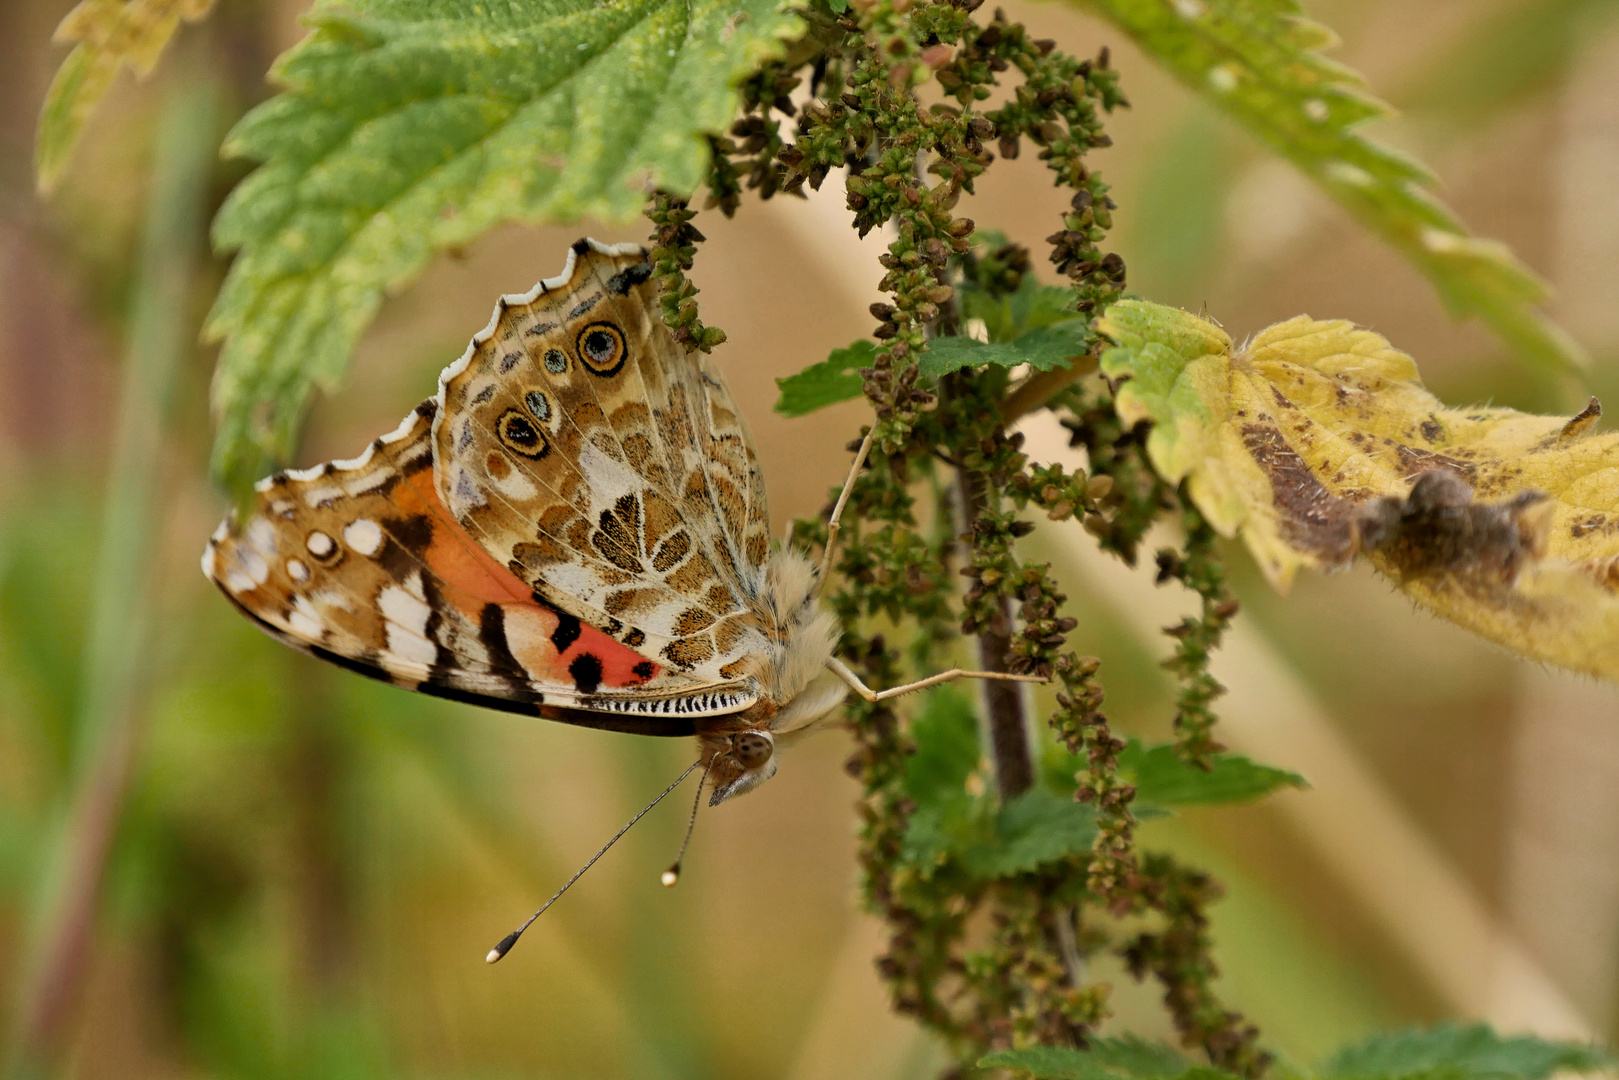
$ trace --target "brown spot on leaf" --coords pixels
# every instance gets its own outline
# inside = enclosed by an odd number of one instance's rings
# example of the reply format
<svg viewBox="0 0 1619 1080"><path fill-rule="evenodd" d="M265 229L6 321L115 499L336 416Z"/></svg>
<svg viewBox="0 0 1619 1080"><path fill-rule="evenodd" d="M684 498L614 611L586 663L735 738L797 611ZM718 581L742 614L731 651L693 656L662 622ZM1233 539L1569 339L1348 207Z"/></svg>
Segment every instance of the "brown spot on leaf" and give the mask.
<svg viewBox="0 0 1619 1080"><path fill-rule="evenodd" d="M1471 481L1475 471L1475 465L1449 456L1397 443L1390 443L1400 460L1401 471L1408 477L1413 477L1435 470L1449 470L1459 473L1465 479Z"/></svg>
<svg viewBox="0 0 1619 1080"><path fill-rule="evenodd" d="M1315 554L1329 562L1342 562L1353 556L1355 546L1353 505L1327 491L1276 427L1250 423L1242 428L1245 447L1266 475L1271 487L1274 504L1279 512L1281 536L1295 548Z"/></svg>

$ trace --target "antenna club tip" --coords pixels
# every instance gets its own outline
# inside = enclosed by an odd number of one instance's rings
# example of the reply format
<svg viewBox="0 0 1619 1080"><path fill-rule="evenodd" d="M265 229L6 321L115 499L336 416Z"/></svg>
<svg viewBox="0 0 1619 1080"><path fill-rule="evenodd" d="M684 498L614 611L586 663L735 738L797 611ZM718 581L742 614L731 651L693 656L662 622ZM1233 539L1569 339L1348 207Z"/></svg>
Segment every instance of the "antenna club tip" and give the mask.
<svg viewBox="0 0 1619 1080"><path fill-rule="evenodd" d="M674 887L677 883L679 879L679 869L673 867L664 871L660 879L663 886L668 887Z"/></svg>
<svg viewBox="0 0 1619 1080"><path fill-rule="evenodd" d="M487 953L485 959L487 964L494 964L505 956L515 944L521 933L520 929L508 935Z"/></svg>

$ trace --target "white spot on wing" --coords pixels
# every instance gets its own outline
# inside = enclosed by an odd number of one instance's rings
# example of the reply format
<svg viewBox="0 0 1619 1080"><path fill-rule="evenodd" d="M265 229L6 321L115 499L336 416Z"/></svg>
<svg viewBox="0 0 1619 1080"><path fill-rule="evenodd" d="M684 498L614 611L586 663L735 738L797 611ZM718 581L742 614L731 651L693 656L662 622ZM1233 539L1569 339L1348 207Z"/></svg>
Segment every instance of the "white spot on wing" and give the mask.
<svg viewBox="0 0 1619 1080"><path fill-rule="evenodd" d="M331 537L320 531L315 531L310 534L306 542L307 549L318 558L326 558L334 549L335 543Z"/></svg>
<svg viewBox="0 0 1619 1080"><path fill-rule="evenodd" d="M426 636L426 625L431 613L427 604L398 586L387 586L378 595L378 606L387 620L386 633L389 652L402 659L425 665L433 664L437 653L436 646Z"/></svg>
<svg viewBox="0 0 1619 1080"><path fill-rule="evenodd" d="M264 555L274 554L277 550L275 531L273 526L265 519L261 517L255 517L250 522L245 532L245 540L256 550Z"/></svg>
<svg viewBox="0 0 1619 1080"><path fill-rule="evenodd" d="M366 556L374 555L381 547L382 539L381 529L375 521L361 518L346 526L343 532L344 542L352 549Z"/></svg>
<svg viewBox="0 0 1619 1080"><path fill-rule="evenodd" d="M293 581L300 584L308 580L310 575L307 565L294 557L286 562L286 569L289 576Z"/></svg>
<svg viewBox="0 0 1619 1080"><path fill-rule="evenodd" d="M558 591L588 603L595 603L604 590L594 571L586 566L573 563L559 563L546 567L544 574L546 582Z"/></svg>
<svg viewBox="0 0 1619 1080"><path fill-rule="evenodd" d="M324 637L324 628L320 620L318 612L306 597L299 596L294 599L294 606L288 617L288 624L292 631L307 639L318 642Z"/></svg>
<svg viewBox="0 0 1619 1080"><path fill-rule="evenodd" d="M239 545L235 549L236 561L240 570L256 585L261 585L267 580L269 571L268 565L264 558L254 549Z"/></svg>
<svg viewBox="0 0 1619 1080"><path fill-rule="evenodd" d="M514 468L509 471L504 478L496 480L491 477L495 485L504 495L515 500L528 500L534 498L537 494L537 489L520 471Z"/></svg>
<svg viewBox="0 0 1619 1080"><path fill-rule="evenodd" d="M253 581L240 571L234 569L227 572L225 581L227 586L233 592L240 593L252 591L255 587Z"/></svg>
<svg viewBox="0 0 1619 1080"><path fill-rule="evenodd" d="M382 468L345 482L344 487L347 493L352 496L358 496L383 486L394 472L389 468Z"/></svg>

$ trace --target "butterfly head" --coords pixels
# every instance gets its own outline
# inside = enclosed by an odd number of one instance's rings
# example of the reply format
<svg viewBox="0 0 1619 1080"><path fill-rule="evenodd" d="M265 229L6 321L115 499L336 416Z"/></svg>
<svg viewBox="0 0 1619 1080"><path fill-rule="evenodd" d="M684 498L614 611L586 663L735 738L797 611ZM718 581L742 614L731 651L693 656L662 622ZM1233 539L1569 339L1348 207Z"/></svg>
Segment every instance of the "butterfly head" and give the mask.
<svg viewBox="0 0 1619 1080"><path fill-rule="evenodd" d="M767 730L750 729L732 733L703 736L701 749L707 762L708 777L713 786L710 805L717 805L729 798L749 791L774 775L777 765L775 738Z"/></svg>

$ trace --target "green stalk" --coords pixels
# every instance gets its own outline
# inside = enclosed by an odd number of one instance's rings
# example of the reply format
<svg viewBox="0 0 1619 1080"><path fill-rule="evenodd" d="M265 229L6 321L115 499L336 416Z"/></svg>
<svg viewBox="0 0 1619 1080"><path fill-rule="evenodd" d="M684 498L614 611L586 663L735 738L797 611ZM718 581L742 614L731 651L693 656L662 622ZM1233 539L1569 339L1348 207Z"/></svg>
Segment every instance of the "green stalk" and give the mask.
<svg viewBox="0 0 1619 1080"><path fill-rule="evenodd" d="M169 89L157 135L151 190L134 284L124 367L108 474L101 545L81 679L69 794L60 810L51 862L38 890L27 981L21 989L7 1074L15 1079L45 1075L61 1054L89 960L93 927L106 866L142 740L141 709L152 652L149 632L153 552L162 519L161 462L175 382L197 335L192 299L196 255L204 230L208 180L219 139L219 114L212 88L203 79L180 77Z"/></svg>

